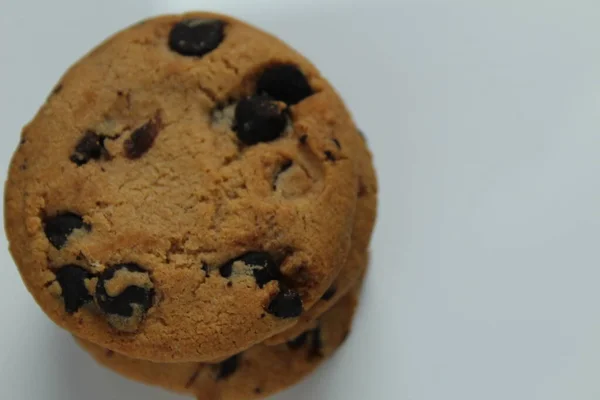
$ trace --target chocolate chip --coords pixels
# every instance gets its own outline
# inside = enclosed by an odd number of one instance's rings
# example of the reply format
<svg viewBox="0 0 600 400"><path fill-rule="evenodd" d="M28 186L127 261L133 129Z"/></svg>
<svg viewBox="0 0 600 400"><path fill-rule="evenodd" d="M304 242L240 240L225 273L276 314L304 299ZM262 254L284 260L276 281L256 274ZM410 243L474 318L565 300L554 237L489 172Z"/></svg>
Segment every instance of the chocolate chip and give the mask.
<svg viewBox="0 0 600 400"><path fill-rule="evenodd" d="M321 334L321 330L320 326L310 332L310 338L311 342L309 352L309 358L318 358L323 357L323 344Z"/></svg>
<svg viewBox="0 0 600 400"><path fill-rule="evenodd" d="M299 138L299 143L303 145L306 144L306 143L308 139L308 135L305 134L303 135Z"/></svg>
<svg viewBox="0 0 600 400"><path fill-rule="evenodd" d="M108 295L106 286L118 271L127 271L133 273L140 273L149 274L136 264L129 263L127 264L121 264L113 266L107 269L100 275L96 289L96 300L100 308L108 314L112 314L124 317L131 317L134 313L134 305L137 305L144 313L152 306L154 297L154 289L147 286L144 287L132 285L127 286L122 292L113 297Z"/></svg>
<svg viewBox="0 0 600 400"><path fill-rule="evenodd" d="M301 348L306 344L308 337L309 332L305 332L292 340L287 342L288 347L293 350L297 350Z"/></svg>
<svg viewBox="0 0 600 400"><path fill-rule="evenodd" d="M82 306L87 303L92 301L93 299L85 285L85 280L93 278L93 275L81 267L79 266L70 264L62 267L55 273L57 281L61 287L62 291L62 296L64 301L65 311L70 314L74 313Z"/></svg>
<svg viewBox="0 0 600 400"><path fill-rule="evenodd" d="M104 146L104 144L106 137L99 135L92 131L86 131L77 144L74 151L70 157L70 160L77 165L81 166L87 163L91 160L98 160L102 157L107 157L108 153Z"/></svg>
<svg viewBox="0 0 600 400"><path fill-rule="evenodd" d="M219 268L221 276L227 278L231 276L233 271L233 264L240 261L252 269L252 272L259 287L262 288L267 283L278 278L279 274L277 265L269 253L263 252L249 252L228 262Z"/></svg>
<svg viewBox="0 0 600 400"><path fill-rule="evenodd" d="M44 231L46 236L50 242L56 249L60 249L65 245L68 240L69 235L76 229L84 229L89 231L91 228L89 225L85 224L82 217L72 212L64 212L50 217L46 217L43 222L44 224Z"/></svg>
<svg viewBox="0 0 600 400"><path fill-rule="evenodd" d="M125 155L130 159L137 159L144 155L152 146L159 132L159 120L152 120L137 128L124 143L124 147Z"/></svg>
<svg viewBox="0 0 600 400"><path fill-rule="evenodd" d="M230 261L219 268L219 272L221 276L225 278L229 278L232 274L233 270L233 262Z"/></svg>
<svg viewBox="0 0 600 400"><path fill-rule="evenodd" d="M220 45L224 38L224 30L225 24L223 21L211 19L203 19L197 18L195 19L189 19L181 21L174 25L169 36L169 47L174 51L182 55L200 57L214 50Z"/></svg>
<svg viewBox="0 0 600 400"><path fill-rule="evenodd" d="M209 277L209 269L208 264L207 264L204 262L202 262L201 269L205 272L205 276L208 277Z"/></svg>
<svg viewBox="0 0 600 400"><path fill-rule="evenodd" d="M341 145L338 139L334 138L332 140L338 149L339 150L341 150Z"/></svg>
<svg viewBox="0 0 600 400"><path fill-rule="evenodd" d="M280 282L280 291L271 301L266 310L269 313L281 319L294 318L300 316L303 310L303 304L300 295L296 292L284 286Z"/></svg>
<svg viewBox="0 0 600 400"><path fill-rule="evenodd" d="M240 354L231 357L219 363L218 369L219 368L216 378L217 380L221 380L226 379L235 373L239 365Z"/></svg>
<svg viewBox="0 0 600 400"><path fill-rule="evenodd" d="M331 300L336 293L337 292L337 288L335 286L331 286L323 295L321 298L321 299L326 301Z"/></svg>
<svg viewBox="0 0 600 400"><path fill-rule="evenodd" d="M309 84L307 79L304 74L300 71L298 67L292 64L282 64L269 67L260 76L257 83L257 93L262 94L267 94L277 100L282 101L290 105L294 105L313 94L313 91Z"/></svg>
<svg viewBox="0 0 600 400"><path fill-rule="evenodd" d="M336 159L332 152L330 151L325 151L324 153L326 157L327 160L331 161L335 161Z"/></svg>
<svg viewBox="0 0 600 400"><path fill-rule="evenodd" d="M272 141L280 137L285 129L287 122L286 111L270 97L262 95L263 96L252 96L240 100L236 107L235 112L233 129L241 142L247 145L253 145L262 142L267 142Z"/></svg>

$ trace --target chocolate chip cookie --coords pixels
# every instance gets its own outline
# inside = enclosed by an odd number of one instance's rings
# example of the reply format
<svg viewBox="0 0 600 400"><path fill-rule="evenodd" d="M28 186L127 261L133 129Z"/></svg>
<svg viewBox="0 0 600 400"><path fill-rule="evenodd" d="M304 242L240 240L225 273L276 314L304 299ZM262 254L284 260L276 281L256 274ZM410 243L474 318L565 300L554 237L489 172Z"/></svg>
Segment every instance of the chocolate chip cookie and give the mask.
<svg viewBox="0 0 600 400"><path fill-rule="evenodd" d="M330 310L321 317L314 329L305 332L290 342L276 346L258 345L218 363L155 363L126 357L77 338L78 343L99 363L129 378L148 384L185 394L195 395L199 400L246 400L263 398L280 391L298 382L316 368L334 352L345 340L349 334L358 294L358 288L344 297Z"/></svg>
<svg viewBox="0 0 600 400"><path fill-rule="evenodd" d="M5 224L11 252L28 288L44 311L59 325L90 342L131 357L157 361L205 361L237 353L295 325L300 317L324 296L347 261L357 198L365 184L359 180L359 164L352 150L360 140L350 116L334 89L305 58L271 35L227 16L203 13L157 17L119 32L77 62L62 78L32 122L24 128L20 144L13 158L5 190Z"/></svg>

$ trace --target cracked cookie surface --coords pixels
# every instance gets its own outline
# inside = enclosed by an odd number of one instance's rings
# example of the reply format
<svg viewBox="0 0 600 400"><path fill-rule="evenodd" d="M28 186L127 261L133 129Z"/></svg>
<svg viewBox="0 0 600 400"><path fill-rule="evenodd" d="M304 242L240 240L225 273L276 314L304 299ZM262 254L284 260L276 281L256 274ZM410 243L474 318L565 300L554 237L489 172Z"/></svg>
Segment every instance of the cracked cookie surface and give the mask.
<svg viewBox="0 0 600 400"><path fill-rule="evenodd" d="M59 325L96 344L133 357L157 361L203 361L235 354L293 326L328 290L347 260L360 182L352 149L357 143L356 129L340 98L312 64L276 38L239 21L221 15L192 13L151 19L114 35L75 64L65 75L33 121L24 128L21 143L12 160L5 193L5 225L12 255L28 288L45 312ZM252 251L270 256L271 269L256 277L260 265L238 260ZM221 268L236 259L229 276L221 275Z"/></svg>
<svg viewBox="0 0 600 400"><path fill-rule="evenodd" d="M79 345L85 350L99 363L131 379L177 392L196 396L198 400L245 400L258 399L269 396L297 383L314 370L334 353L337 348L346 340L351 329L352 320L357 302L359 289L356 287L339 301L335 306L321 316L314 327L288 342L277 346L257 345L241 353L216 363L155 363L126 357L80 339L76 339Z"/></svg>

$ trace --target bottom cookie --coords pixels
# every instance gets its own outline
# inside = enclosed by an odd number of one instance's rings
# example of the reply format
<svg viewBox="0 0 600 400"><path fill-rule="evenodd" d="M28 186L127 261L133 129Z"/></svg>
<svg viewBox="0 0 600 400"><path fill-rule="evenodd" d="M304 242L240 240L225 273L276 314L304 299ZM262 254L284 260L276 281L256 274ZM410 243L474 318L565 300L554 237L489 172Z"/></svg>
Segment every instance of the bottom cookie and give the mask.
<svg viewBox="0 0 600 400"><path fill-rule="evenodd" d="M83 340L75 338L79 345L90 354L99 363L129 378L177 392L196 396L198 400L243 400L258 399L271 395L295 384L314 370L336 350L345 340L349 334L360 288L359 285L319 318L316 328L305 332L290 342L276 346L260 344L217 364L203 363L157 363L129 358Z"/></svg>

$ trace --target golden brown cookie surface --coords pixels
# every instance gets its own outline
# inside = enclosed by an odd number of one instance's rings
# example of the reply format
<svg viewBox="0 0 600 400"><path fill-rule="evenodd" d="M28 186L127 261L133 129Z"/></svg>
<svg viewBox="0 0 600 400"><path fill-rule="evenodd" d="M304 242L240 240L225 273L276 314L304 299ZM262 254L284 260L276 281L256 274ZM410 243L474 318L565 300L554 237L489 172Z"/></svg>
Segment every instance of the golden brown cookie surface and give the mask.
<svg viewBox="0 0 600 400"><path fill-rule="evenodd" d="M78 62L65 75L37 116L23 131L22 142L13 159L6 187L5 222L10 248L26 284L45 312L59 325L92 342L130 356L161 361L203 361L238 352L294 325L302 312L317 303L339 273L348 256L357 194L361 188L352 151L357 136L351 118L336 93L307 60L274 37L233 19L219 15L198 13L154 18L116 34Z"/></svg>

